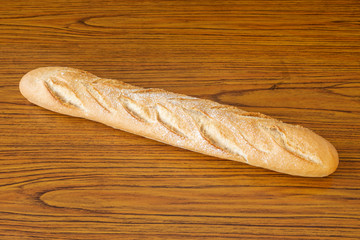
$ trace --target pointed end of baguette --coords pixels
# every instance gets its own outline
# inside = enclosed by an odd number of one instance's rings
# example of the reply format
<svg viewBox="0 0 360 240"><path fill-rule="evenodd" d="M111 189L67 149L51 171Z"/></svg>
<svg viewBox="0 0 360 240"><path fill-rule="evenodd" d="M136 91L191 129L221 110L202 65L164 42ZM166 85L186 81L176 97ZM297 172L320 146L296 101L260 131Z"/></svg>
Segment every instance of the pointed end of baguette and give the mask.
<svg viewBox="0 0 360 240"><path fill-rule="evenodd" d="M19 82L19 89L22 95L29 101L34 104L52 111L73 116L81 116L82 102L70 88L65 81L59 81L58 79L64 75L68 75L69 72L74 72L79 75L83 73L82 71L65 67L42 67L33 70L25 74Z"/></svg>
<svg viewBox="0 0 360 240"><path fill-rule="evenodd" d="M298 157L301 161L299 164L300 170L296 172L298 172L300 176L309 177L324 177L328 176L333 173L337 169L339 162L338 152L332 144L327 140L309 129L305 128L301 126L295 125L284 124L282 129L284 132L284 136L283 141L285 146L284 147L288 152Z"/></svg>
<svg viewBox="0 0 360 240"><path fill-rule="evenodd" d="M319 168L318 177L324 177L328 176L336 171L337 168L339 163L339 158L338 153L334 146L329 142L325 139L323 137L323 143L324 147L323 149L324 153L321 159L320 167Z"/></svg>
<svg viewBox="0 0 360 240"><path fill-rule="evenodd" d="M327 162L326 160L326 165L324 170L324 174L323 177L327 176L335 172L338 166L339 162L339 158L338 153L334 146L333 145L329 143L329 152L331 156L331 158L330 156Z"/></svg>
<svg viewBox="0 0 360 240"><path fill-rule="evenodd" d="M34 91L31 89L35 88L35 84L34 80L36 75L37 69L35 69L25 74L22 78L19 83L19 89L21 93L24 97L30 101L30 99L29 98L31 94L30 93Z"/></svg>
<svg viewBox="0 0 360 240"><path fill-rule="evenodd" d="M19 83L19 89L22 95L31 102L36 104L34 98L34 94L41 94L43 89L43 87L40 82L44 80L42 79L46 79L50 72L51 73L65 69L61 67L42 67L30 71L23 76Z"/></svg>

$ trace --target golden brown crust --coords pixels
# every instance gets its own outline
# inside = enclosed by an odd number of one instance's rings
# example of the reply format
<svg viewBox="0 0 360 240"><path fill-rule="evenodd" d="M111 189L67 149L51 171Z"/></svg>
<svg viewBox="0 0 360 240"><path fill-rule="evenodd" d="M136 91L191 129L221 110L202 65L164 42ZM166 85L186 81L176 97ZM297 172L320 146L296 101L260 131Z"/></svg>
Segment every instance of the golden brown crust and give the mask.
<svg viewBox="0 0 360 240"><path fill-rule="evenodd" d="M298 126L287 124L262 114L247 112L232 106L222 105L215 102L173 93L160 89L148 89L140 88L118 81L110 79L103 79L84 71L70 68L52 67L46 67L33 70L25 75L20 82L20 91L30 102L59 113L85 118L103 123L109 126L186 149L218 157L247 163L253 165L293 175L312 177L321 177L329 175L336 170L338 163L337 151L329 142L308 129Z"/></svg>

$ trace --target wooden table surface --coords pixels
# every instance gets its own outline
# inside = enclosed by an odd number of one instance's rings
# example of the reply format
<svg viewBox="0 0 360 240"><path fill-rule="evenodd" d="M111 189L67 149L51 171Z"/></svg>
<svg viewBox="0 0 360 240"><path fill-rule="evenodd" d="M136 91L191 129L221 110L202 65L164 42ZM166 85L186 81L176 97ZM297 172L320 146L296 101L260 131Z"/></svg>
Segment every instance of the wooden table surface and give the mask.
<svg viewBox="0 0 360 240"><path fill-rule="evenodd" d="M1 0L0 12L0 239L207 239L359 239L360 233L360 5L359 0L297 1L128 1L62 0L21 1ZM29 103L18 91L18 82L26 72L41 66L68 66L83 69L102 77L119 79L143 87L155 87L236 106L249 111L258 111L289 123L300 124L311 129L329 140L338 150L340 158L339 168L332 176L324 178L308 178L294 177L231 161L219 159L180 149L107 127L98 123L53 113Z"/></svg>

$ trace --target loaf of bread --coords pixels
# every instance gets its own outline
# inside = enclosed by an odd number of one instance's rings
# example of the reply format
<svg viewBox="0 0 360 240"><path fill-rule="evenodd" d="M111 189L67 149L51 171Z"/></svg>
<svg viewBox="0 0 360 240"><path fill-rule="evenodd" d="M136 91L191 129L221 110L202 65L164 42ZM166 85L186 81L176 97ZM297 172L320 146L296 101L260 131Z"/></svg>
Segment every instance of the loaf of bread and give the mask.
<svg viewBox="0 0 360 240"><path fill-rule="evenodd" d="M92 120L105 124L109 126L175 146L224 159L233 160L291 175L311 177L321 177L329 175L336 170L338 163L338 155L336 149L328 141L306 128L296 125L287 124L259 113L247 112L235 107L221 104L211 101L174 93L159 89L149 89L141 88L116 80L100 78L87 72L71 68L57 67L45 67L32 70L24 76L20 83L20 90L24 97L33 103L50 110L60 113Z"/></svg>

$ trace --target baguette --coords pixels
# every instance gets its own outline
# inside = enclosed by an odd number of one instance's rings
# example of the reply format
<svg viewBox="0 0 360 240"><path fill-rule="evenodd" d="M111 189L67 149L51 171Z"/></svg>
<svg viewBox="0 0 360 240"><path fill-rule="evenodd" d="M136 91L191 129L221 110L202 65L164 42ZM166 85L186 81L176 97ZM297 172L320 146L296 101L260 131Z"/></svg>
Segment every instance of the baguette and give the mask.
<svg viewBox="0 0 360 240"><path fill-rule="evenodd" d="M56 67L43 67L31 71L22 78L19 85L21 93L31 102L44 108L63 114L84 118L102 123L112 127L175 146L224 159L233 160L291 175L310 177L322 177L327 176L335 171L338 165L338 155L336 149L328 141L306 128L296 125L287 124L259 113L247 112L235 107L221 104L211 101L174 93L159 89L149 89L141 88L116 80L100 78L90 73L72 68Z"/></svg>

